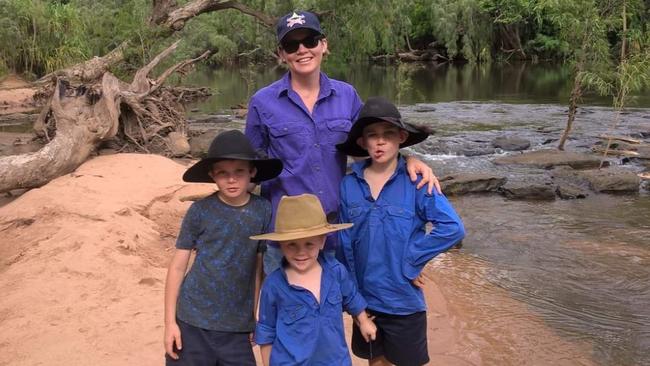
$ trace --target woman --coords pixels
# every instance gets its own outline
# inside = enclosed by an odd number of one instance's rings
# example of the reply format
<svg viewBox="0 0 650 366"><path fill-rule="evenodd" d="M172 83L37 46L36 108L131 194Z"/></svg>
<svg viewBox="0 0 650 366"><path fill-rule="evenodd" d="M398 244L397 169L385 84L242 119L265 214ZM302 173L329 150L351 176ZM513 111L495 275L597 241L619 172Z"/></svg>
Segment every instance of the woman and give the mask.
<svg viewBox="0 0 650 366"><path fill-rule="evenodd" d="M309 193L318 196L331 223L338 220L339 186L346 169L346 156L336 150L335 144L344 141L351 126L362 106L362 102L355 89L349 84L329 78L320 70L324 55L328 53L328 43L321 29L318 18L312 13L304 11L295 11L280 18L276 26L279 56L290 70L281 79L261 89L252 96L249 105L245 133L255 148L266 153L268 157L281 159L285 167L278 178L263 183L261 189L262 195L270 200L273 208L273 223L277 206L282 196ZM409 157L406 164L411 178L415 182L417 173L423 176L418 188L428 183L429 194L434 186L440 191L439 183L428 166L415 158ZM266 274L278 267L281 255L277 248L270 246L264 260ZM325 251L333 251L336 245L334 236L329 236L325 246Z"/></svg>

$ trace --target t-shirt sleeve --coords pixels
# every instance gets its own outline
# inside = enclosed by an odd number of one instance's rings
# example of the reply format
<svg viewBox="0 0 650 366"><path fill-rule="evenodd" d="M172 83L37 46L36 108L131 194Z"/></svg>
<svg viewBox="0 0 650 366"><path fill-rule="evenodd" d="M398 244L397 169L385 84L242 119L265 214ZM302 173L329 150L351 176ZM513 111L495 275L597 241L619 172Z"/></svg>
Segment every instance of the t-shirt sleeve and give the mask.
<svg viewBox="0 0 650 366"><path fill-rule="evenodd" d="M176 243L176 248L181 249L191 249L196 248L197 243L200 236L203 232L201 221L200 209L199 205L195 202L189 208L183 220Z"/></svg>
<svg viewBox="0 0 650 366"><path fill-rule="evenodd" d="M260 299L259 318L255 331L255 342L261 345L274 343L276 336L277 306L275 292L274 294L273 288L267 280L262 287Z"/></svg>

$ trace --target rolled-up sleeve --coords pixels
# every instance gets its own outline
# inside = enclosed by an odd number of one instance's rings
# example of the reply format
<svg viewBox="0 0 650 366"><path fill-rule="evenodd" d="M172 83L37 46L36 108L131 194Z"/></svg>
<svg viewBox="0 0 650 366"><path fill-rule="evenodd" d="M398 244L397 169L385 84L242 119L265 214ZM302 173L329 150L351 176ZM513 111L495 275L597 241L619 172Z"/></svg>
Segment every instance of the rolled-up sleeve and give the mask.
<svg viewBox="0 0 650 366"><path fill-rule="evenodd" d="M357 286L344 266L339 264L337 266L338 274L343 302L343 310L354 316L357 315L367 308L367 303L358 290Z"/></svg>
<svg viewBox="0 0 650 366"><path fill-rule="evenodd" d="M421 215L423 220L433 224L433 228L431 232L416 240L410 242L406 248L405 259L403 266L403 275L410 280L415 279L420 273L429 260L441 253L447 250L460 241L465 235L465 230L462 221L444 195L436 193L430 196L425 193L418 191L417 207L418 215Z"/></svg>
<svg viewBox="0 0 650 366"><path fill-rule="evenodd" d="M268 132L261 118L258 105L255 98L252 98L249 104L246 120L245 134L256 151L261 152L265 155L267 155L269 140Z"/></svg>
<svg viewBox="0 0 650 366"><path fill-rule="evenodd" d="M255 342L260 345L273 343L276 337L276 330L277 308L273 288L266 282L262 288L260 299L259 319L256 325L255 336Z"/></svg>

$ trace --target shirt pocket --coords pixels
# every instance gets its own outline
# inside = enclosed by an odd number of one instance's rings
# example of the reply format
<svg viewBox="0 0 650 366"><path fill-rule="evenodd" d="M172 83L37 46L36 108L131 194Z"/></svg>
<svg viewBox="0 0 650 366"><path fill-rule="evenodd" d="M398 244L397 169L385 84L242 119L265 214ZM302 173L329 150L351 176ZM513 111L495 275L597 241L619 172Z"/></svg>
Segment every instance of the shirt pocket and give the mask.
<svg viewBox="0 0 650 366"><path fill-rule="evenodd" d="M298 326L306 317L308 309L305 305L301 304L297 304L295 305L287 305L282 307L280 314L280 318L285 325L289 328L295 328L298 330L305 327Z"/></svg>
<svg viewBox="0 0 650 366"><path fill-rule="evenodd" d="M360 205L350 205L347 210L347 213L350 220L351 221L355 222L355 223L366 215L370 209L368 206Z"/></svg>
<svg viewBox="0 0 650 366"><path fill-rule="evenodd" d="M305 127L298 123L285 123L269 126L269 132L272 137L270 143L272 155L282 160L285 169L292 170L298 166L298 162L306 153L307 137L305 133Z"/></svg>
<svg viewBox="0 0 650 366"><path fill-rule="evenodd" d="M351 128L352 122L348 119L332 119L325 122L326 127L326 131L324 131L326 134L323 143L325 143L327 148L334 152L338 151L335 145L344 142L347 138L347 136Z"/></svg>
<svg viewBox="0 0 650 366"><path fill-rule="evenodd" d="M334 324L339 324L342 320L343 304L343 299L342 295L337 285L332 287L323 304L326 308L324 309L328 319Z"/></svg>
<svg viewBox="0 0 650 366"><path fill-rule="evenodd" d="M386 232L388 238L393 238L405 241L409 240L411 228L413 222L414 212L408 208L397 206L386 206L384 209L385 214L384 225L384 229Z"/></svg>

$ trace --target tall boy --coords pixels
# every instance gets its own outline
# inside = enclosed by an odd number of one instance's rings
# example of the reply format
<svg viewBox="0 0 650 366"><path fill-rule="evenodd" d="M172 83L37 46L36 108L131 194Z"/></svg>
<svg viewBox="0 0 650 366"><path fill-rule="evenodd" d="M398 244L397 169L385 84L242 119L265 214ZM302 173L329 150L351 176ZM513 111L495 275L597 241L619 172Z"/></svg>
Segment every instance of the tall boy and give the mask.
<svg viewBox="0 0 650 366"><path fill-rule="evenodd" d="M262 255L265 245L248 237L266 229L271 221L271 205L266 199L250 194L247 189L250 182L258 182L274 178L281 173L282 163L276 159L262 159L254 151L246 137L239 131L232 130L221 133L211 143L207 157L189 168L183 176L183 181L217 183L218 192L192 204L184 218L176 244L176 250L169 267L165 290L165 334L164 338L167 365L255 365L249 334L255 329L255 312L261 280ZM196 249L196 257L190 271L185 275L192 249Z"/></svg>
<svg viewBox="0 0 650 366"><path fill-rule="evenodd" d="M264 366L287 365L335 365L339 366L352 365L345 339L342 314L343 310L351 313L359 324L360 334L367 341L375 338L376 328L365 312L366 303L343 265L333 258L322 253L327 234L350 227L352 224L329 224L318 197L309 193L297 196L283 196L279 202L275 225L275 232L251 237L257 240L264 239L278 241L284 257L280 268L271 273L264 283L260 303L259 319L255 334L256 343L260 345Z"/></svg>
<svg viewBox="0 0 650 366"><path fill-rule="evenodd" d="M352 350L355 355L369 360L369 365L423 365L429 361L427 346L426 306L419 276L426 263L438 254L448 249L464 237L464 228L461 220L443 194L427 195L424 191L418 190L406 172L404 158L399 155L399 148L416 144L427 138L428 132L403 122L397 108L383 97L368 98L345 142L337 145L338 149L352 156L370 156L370 158L353 164L351 173L344 178L341 184L341 199L340 216L342 221L355 224L350 230L341 231L339 256L356 280L360 291L368 303L368 313L373 316L378 329L377 340L368 344L361 339L357 327L353 327ZM425 224L431 222L434 227L430 233L425 233Z"/></svg>

